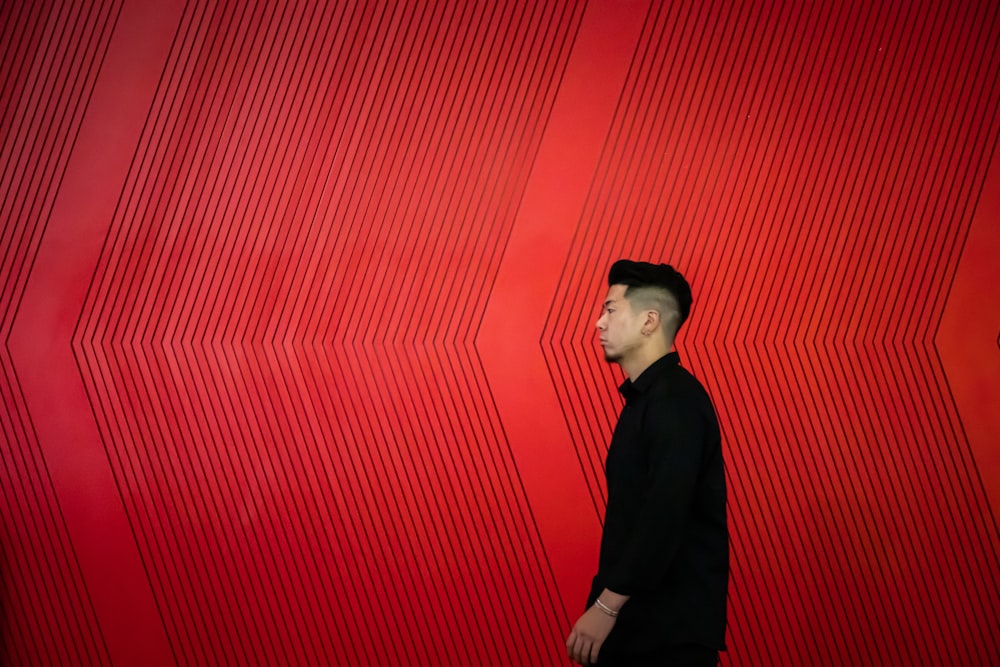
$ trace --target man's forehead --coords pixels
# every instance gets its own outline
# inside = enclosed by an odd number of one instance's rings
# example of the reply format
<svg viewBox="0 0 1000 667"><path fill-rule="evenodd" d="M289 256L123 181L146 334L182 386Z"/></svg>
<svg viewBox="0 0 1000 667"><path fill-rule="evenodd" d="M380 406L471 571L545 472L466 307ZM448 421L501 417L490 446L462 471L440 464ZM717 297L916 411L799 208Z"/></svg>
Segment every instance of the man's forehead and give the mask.
<svg viewBox="0 0 1000 667"><path fill-rule="evenodd" d="M611 302L624 299L627 286L618 284L610 286L606 298L606 302Z"/></svg>

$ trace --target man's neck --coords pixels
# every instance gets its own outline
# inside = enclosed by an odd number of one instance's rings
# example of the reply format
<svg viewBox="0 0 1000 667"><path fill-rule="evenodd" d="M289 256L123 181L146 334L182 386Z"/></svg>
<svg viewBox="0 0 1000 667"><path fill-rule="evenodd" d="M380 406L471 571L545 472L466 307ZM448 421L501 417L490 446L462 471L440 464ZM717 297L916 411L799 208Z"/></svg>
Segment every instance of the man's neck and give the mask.
<svg viewBox="0 0 1000 667"><path fill-rule="evenodd" d="M673 345L653 345L651 344L637 350L631 358L622 361L620 365L630 381L634 382L646 369L658 360L667 354L673 351Z"/></svg>

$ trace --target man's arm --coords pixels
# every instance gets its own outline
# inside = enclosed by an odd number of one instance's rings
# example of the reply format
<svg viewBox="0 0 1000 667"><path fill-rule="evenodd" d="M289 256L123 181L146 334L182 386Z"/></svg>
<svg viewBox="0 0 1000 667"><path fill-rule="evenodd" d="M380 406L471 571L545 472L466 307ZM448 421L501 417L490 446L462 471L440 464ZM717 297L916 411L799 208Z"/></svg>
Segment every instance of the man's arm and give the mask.
<svg viewBox="0 0 1000 667"><path fill-rule="evenodd" d="M621 558L609 568L604 582L609 589L627 595L632 595L645 588L655 586L662 578L677 551L688 518L701 468L705 444L705 428L702 414L695 402L674 396L658 396L648 404L644 426L644 436L649 444L649 470L645 501L639 512Z"/></svg>

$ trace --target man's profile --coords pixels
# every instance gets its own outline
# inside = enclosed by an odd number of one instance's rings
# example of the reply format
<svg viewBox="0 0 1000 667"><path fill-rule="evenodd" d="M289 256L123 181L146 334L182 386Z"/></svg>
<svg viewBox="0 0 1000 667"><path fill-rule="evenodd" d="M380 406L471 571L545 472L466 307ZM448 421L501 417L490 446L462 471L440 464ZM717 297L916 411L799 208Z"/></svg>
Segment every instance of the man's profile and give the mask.
<svg viewBox="0 0 1000 667"><path fill-rule="evenodd" d="M714 667L724 646L729 559L726 517L726 488L719 426L712 402L699 381L681 366L673 344L678 330L687 318L692 302L691 288L682 275L669 265L621 260L611 265L607 296L596 324L606 360L620 365L627 378L619 389L626 401L612 437L606 461L608 499L598 564L585 613L579 618L566 641L569 658L582 664L672 667Z"/></svg>

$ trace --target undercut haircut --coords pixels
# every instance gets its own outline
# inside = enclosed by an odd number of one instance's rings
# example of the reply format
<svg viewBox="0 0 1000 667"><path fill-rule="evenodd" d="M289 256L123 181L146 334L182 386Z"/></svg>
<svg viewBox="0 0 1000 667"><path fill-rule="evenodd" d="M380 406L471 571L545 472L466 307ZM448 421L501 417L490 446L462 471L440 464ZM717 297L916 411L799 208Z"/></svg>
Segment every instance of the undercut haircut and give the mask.
<svg viewBox="0 0 1000 667"><path fill-rule="evenodd" d="M614 263L609 271L608 285L626 285L625 296L637 310L656 310L659 314L665 335L671 340L689 316L692 300L691 287L681 273L668 264L655 264L622 259Z"/></svg>

